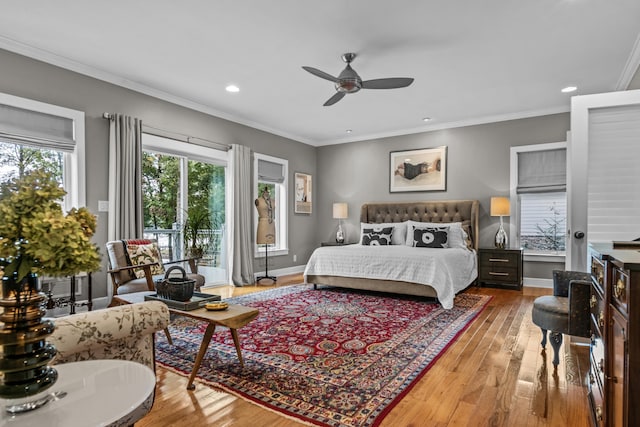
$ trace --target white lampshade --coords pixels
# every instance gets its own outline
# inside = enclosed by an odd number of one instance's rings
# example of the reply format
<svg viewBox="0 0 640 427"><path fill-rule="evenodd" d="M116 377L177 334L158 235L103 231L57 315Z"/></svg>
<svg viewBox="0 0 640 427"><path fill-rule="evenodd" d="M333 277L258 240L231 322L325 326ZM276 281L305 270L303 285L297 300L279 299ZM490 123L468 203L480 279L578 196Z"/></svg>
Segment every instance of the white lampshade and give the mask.
<svg viewBox="0 0 640 427"><path fill-rule="evenodd" d="M503 197L491 197L491 201L490 214L492 216L510 216L510 202L509 198Z"/></svg>
<svg viewBox="0 0 640 427"><path fill-rule="evenodd" d="M336 219L344 219L348 218L348 204L346 203L334 203L333 206L333 218Z"/></svg>

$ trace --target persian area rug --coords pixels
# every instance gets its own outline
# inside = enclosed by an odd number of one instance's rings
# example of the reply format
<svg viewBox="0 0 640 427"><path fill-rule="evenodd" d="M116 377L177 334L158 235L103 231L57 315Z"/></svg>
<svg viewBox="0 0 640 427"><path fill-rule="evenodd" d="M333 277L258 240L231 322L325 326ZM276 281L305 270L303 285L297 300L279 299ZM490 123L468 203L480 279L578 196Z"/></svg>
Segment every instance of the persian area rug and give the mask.
<svg viewBox="0 0 640 427"><path fill-rule="evenodd" d="M232 338L228 330L216 330L198 373L197 380L213 387L224 390L309 425L341 427L377 426L384 417L425 373L444 351L484 308L491 297L463 294L456 296L453 310L444 310L440 304L417 298L360 292L337 288L319 288L315 291L311 285L295 285L228 299L229 302L257 307L261 313L256 319L238 331L245 365L244 369L240 367ZM164 367L185 375L190 374L206 325L182 316L174 316L170 328L174 346L168 345L164 334L157 334L156 360Z"/></svg>

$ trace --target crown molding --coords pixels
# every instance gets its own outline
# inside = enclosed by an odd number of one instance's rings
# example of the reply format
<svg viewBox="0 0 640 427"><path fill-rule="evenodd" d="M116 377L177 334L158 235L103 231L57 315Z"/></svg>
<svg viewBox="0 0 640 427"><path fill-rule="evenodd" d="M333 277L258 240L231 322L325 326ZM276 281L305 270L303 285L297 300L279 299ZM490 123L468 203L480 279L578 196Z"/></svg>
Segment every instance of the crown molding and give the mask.
<svg viewBox="0 0 640 427"><path fill-rule="evenodd" d="M638 70L640 66L640 33L635 42L631 52L624 67L620 77L616 86L616 91L627 90L635 74Z"/></svg>
<svg viewBox="0 0 640 427"><path fill-rule="evenodd" d="M554 114L565 113L570 111L570 105L564 105L544 109L481 117L458 121L447 122L419 127L412 129L407 129L400 131L393 131L374 134L370 134L359 137L326 140L317 142L312 145L319 146L323 146L370 140L387 138L392 137L433 131L485 124L543 116Z"/></svg>

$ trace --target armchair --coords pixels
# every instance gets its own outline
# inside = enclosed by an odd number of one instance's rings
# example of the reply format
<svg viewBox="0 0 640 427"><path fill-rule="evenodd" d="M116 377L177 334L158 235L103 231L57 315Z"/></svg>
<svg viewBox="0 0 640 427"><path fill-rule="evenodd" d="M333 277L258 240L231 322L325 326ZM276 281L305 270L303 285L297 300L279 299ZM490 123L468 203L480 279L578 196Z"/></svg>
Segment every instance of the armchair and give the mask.
<svg viewBox="0 0 640 427"><path fill-rule="evenodd" d="M542 338L541 345L544 351L547 340L547 331L551 332L549 338L554 351L553 365L556 369L559 362L558 352L563 340L562 334L584 337L590 337L590 308L589 304L591 281L590 274L581 272L553 270L553 295L542 296L535 299L532 311L532 322L540 327L542 332Z"/></svg>
<svg viewBox="0 0 640 427"><path fill-rule="evenodd" d="M200 290L205 281L204 276L197 273L197 258L190 258L162 263L159 247L155 239L129 239L106 242L106 247L111 268L108 272L113 286L113 295L123 294L155 290L154 280L161 278L165 275L165 266L180 263L188 263L191 273L186 274L189 279L195 280L195 290Z"/></svg>
<svg viewBox="0 0 640 427"><path fill-rule="evenodd" d="M85 360L100 359L118 359L129 360L141 363L155 371L155 355L154 332L167 328L169 321L169 313L167 305L158 301L148 301L141 303L124 305L52 319L55 325L55 331L46 339L56 347L57 351L53 364Z"/></svg>
<svg viewBox="0 0 640 427"><path fill-rule="evenodd" d="M59 318L52 319L56 328L46 340L56 347L57 353L52 364L60 364L77 361L103 359L120 359L140 363L150 368L155 374L155 332L167 328L170 319L168 307L160 301L148 301L141 303L119 306L93 311L79 313ZM155 398L154 391L141 404L132 406L132 412L126 415L127 426L144 417L151 409Z"/></svg>

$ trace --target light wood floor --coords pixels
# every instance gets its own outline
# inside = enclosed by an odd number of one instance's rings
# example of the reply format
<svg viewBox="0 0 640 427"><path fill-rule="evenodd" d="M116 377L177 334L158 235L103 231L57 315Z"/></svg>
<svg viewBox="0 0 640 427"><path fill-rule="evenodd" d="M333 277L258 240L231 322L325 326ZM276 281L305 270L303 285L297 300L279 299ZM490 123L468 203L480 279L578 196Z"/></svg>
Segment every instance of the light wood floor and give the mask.
<svg viewBox="0 0 640 427"><path fill-rule="evenodd" d="M555 374L551 363L552 349L548 345L548 355L542 356L540 350L540 331L531 321L532 302L538 295L550 293L548 289L526 288L522 292L498 289L473 287L465 292L490 295L494 298L481 314L383 421L380 427L467 426L589 426L588 405L584 380L588 367L588 346L565 341L561 349L561 362ZM150 426L183 426L200 425L230 427L279 427L298 426L302 424L228 394L216 391L196 382L196 391L186 391L187 378L157 367L156 399L152 411L135 425L139 427ZM238 288L223 287L210 290L225 297L264 290L274 287L261 285ZM279 278L277 287L303 282L300 275Z"/></svg>

